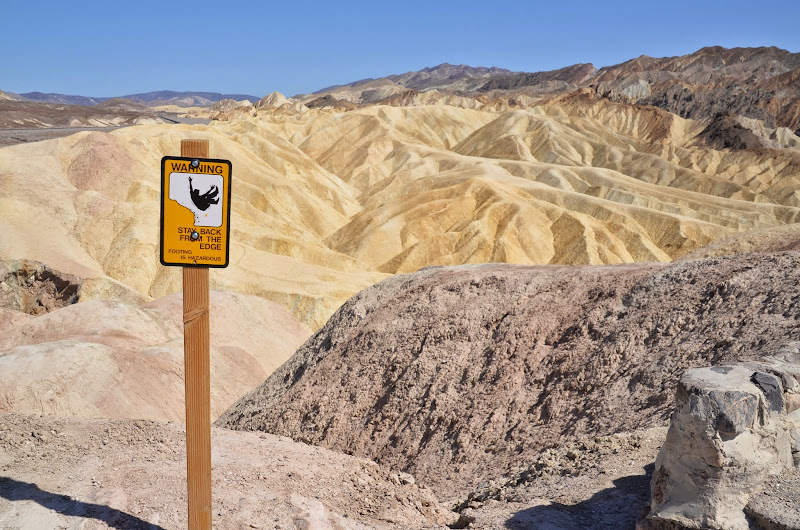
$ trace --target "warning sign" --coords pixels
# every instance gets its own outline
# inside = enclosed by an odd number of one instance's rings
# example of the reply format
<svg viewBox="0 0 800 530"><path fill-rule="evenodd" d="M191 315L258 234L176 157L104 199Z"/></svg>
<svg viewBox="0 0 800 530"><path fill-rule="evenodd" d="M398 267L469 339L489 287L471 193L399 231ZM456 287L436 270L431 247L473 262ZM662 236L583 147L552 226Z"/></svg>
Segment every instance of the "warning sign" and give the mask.
<svg viewBox="0 0 800 530"><path fill-rule="evenodd" d="M161 214L160 261L164 266L185 266L224 267L228 266L230 224L231 162L226 160L173 157L162 158L161 169L162 188Z"/></svg>

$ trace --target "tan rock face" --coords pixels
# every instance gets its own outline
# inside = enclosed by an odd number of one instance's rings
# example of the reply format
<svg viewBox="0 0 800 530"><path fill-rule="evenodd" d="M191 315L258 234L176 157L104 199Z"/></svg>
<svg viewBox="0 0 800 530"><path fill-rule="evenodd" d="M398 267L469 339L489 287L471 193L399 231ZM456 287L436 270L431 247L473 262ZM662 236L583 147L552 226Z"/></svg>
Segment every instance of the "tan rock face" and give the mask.
<svg viewBox="0 0 800 530"><path fill-rule="evenodd" d="M332 247L385 272L409 272L426 265L494 261L518 263L605 263L669 260L725 234L743 229L748 213L724 213L725 203L738 210L738 205L720 198L757 200L751 191L731 181L746 160L757 165L754 153L722 154L711 170L693 141L704 125L679 118L663 111L607 103L586 92L552 99L526 110L496 113L437 107L395 109L373 107L342 114L322 114L304 129L283 122L280 129L321 164L361 190L362 211L325 241ZM777 216L795 216L792 209L779 209ZM765 219L758 213L753 222Z"/></svg>
<svg viewBox="0 0 800 530"><path fill-rule="evenodd" d="M211 286L269 298L293 310L305 323L319 323L353 292L384 277L323 246L320 241L359 209L348 186L313 162L297 148L272 136L279 147L257 134L240 143L212 130L192 132L187 126L170 129L127 128L128 137L101 133L82 133L70 137L0 150L0 174L9 175L9 183L0 199L0 209L8 221L0 249L0 258L29 259L47 264L57 270L83 278L110 277L147 296L157 297L180 290L180 270L162 267L157 260L159 205L159 160L163 153L179 153L179 139L189 136L211 138L212 156L234 160L235 171L233 229L232 268L211 273Z"/></svg>
<svg viewBox="0 0 800 530"><path fill-rule="evenodd" d="M179 293L155 300L145 306L110 300L97 300L67 306L37 317L14 318L15 312L1 313L0 320L7 323L0 339L0 412L32 413L84 417L129 418L184 421L182 300ZM211 409L214 416L220 414L236 399L259 383L286 360L311 332L280 306L257 297L214 291L211 295Z"/></svg>

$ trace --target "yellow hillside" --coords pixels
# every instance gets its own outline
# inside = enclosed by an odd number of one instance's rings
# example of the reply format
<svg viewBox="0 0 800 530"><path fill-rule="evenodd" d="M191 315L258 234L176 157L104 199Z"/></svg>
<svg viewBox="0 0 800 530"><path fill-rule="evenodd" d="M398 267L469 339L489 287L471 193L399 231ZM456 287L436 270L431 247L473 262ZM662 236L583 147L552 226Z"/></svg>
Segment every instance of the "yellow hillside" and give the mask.
<svg viewBox="0 0 800 530"><path fill-rule="evenodd" d="M549 99L508 102L418 94L383 105L346 111L260 107L257 117L246 116L205 126L155 125L125 128L111 133L80 133L66 138L0 148L0 208L4 222L0 259L32 259L83 278L99 278L81 299L114 297L101 280L109 277L153 299L180 289L179 269L162 267L158 262L159 158L178 153L181 138L210 139L212 157L230 159L234 164L231 267L212 271L212 287L260 296L278 302L314 329L351 295L390 274L413 271L425 266L499 261L524 264L564 263L591 264L672 260L716 239L747 230L769 228L796 222L800 213L800 152L794 148L729 151L710 150L698 137L707 124L684 119L655 108L617 104L580 92ZM800 145L796 136L781 130L783 145Z"/></svg>

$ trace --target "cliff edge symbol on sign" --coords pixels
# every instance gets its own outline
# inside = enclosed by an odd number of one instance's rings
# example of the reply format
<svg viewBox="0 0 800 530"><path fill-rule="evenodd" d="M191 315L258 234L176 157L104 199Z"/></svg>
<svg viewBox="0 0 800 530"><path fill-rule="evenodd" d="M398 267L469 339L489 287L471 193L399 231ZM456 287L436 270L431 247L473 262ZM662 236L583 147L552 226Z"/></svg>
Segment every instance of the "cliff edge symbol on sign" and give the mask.
<svg viewBox="0 0 800 530"><path fill-rule="evenodd" d="M194 216L194 226L218 227L222 226L222 207L219 196L223 189L223 179L222 175L205 174L171 173L169 183L169 198L192 212Z"/></svg>

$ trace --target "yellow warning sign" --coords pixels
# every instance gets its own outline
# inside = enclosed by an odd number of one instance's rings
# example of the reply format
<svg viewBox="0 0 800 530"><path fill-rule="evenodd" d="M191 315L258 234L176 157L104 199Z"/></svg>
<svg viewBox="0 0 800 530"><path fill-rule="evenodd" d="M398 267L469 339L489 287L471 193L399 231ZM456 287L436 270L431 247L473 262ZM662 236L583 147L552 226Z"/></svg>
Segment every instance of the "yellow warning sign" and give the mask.
<svg viewBox="0 0 800 530"><path fill-rule="evenodd" d="M165 266L227 267L229 256L231 176L231 162L226 160L166 156L161 160L161 204L160 261Z"/></svg>

